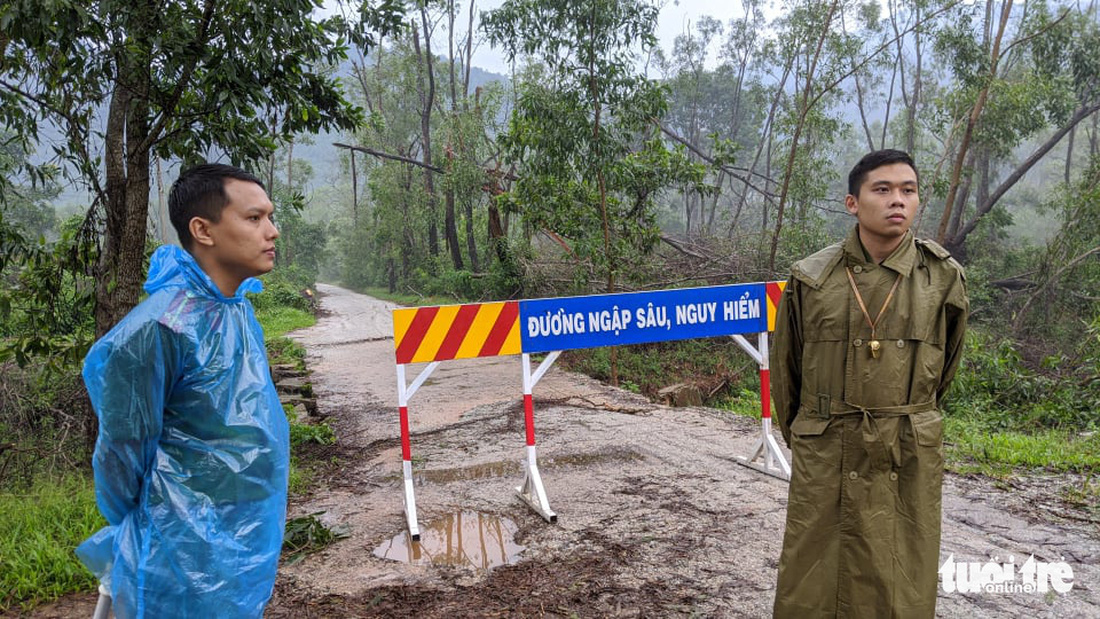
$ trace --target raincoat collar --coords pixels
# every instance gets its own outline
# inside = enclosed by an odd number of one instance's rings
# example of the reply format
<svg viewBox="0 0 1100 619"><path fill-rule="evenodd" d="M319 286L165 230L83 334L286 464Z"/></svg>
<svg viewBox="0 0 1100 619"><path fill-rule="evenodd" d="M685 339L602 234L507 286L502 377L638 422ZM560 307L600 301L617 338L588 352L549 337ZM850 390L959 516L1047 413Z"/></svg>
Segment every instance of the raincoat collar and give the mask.
<svg viewBox="0 0 1100 619"><path fill-rule="evenodd" d="M260 293L264 287L258 278L247 278L241 283L233 297L229 298L225 297L207 274L198 264L190 253L175 245L164 245L157 248L152 255L147 279L143 289L150 294L161 289L172 288L185 288L203 297L228 302L240 302L244 300L244 293Z"/></svg>
<svg viewBox="0 0 1100 619"><path fill-rule="evenodd" d="M911 276L917 257L917 253L912 232L907 231L900 244L880 265L906 276ZM849 265L859 264L863 266L876 266L867 254L859 238L857 224L852 229L843 244L843 251Z"/></svg>

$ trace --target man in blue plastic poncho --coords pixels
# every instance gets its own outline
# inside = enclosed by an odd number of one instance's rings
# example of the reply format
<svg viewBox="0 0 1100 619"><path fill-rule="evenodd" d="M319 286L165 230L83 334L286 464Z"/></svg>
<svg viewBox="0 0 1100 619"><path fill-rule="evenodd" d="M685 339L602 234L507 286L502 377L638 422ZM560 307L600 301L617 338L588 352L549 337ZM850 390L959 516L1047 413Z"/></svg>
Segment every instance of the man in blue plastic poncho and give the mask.
<svg viewBox="0 0 1100 619"><path fill-rule="evenodd" d="M154 252L145 289L149 296L91 348L82 373L100 425L94 460L97 505L110 524L79 546L77 553L112 598L117 617L260 617L272 591L284 532L289 458L288 424L269 375L262 331L244 294L261 290L255 277L274 268L276 230L272 218L274 208L259 180L238 168L208 163L183 172L172 188L169 200L170 217L184 248L163 245Z"/></svg>

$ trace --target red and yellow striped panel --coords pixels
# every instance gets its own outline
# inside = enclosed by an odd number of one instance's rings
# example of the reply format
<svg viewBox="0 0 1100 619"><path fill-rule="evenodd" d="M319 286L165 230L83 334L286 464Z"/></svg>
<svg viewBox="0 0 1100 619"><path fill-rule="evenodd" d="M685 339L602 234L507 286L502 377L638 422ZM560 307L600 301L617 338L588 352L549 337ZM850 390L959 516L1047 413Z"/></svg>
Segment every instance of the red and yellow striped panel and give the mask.
<svg viewBox="0 0 1100 619"><path fill-rule="evenodd" d="M503 355L519 354L521 350L518 301L492 303L425 307L393 310L395 361L400 364Z"/></svg>
<svg viewBox="0 0 1100 619"><path fill-rule="evenodd" d="M767 312L768 331L771 332L775 330L775 321L778 307L782 293L786 285L786 281L766 282Z"/></svg>

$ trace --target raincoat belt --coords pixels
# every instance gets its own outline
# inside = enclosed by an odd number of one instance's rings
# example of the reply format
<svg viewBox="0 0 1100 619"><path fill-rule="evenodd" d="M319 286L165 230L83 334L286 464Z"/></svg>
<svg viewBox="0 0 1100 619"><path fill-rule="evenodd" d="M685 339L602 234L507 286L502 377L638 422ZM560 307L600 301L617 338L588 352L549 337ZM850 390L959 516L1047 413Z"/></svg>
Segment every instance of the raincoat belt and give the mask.
<svg viewBox="0 0 1100 619"><path fill-rule="evenodd" d="M843 401L839 402L833 401L828 404L828 417L839 417L860 414L862 418L860 426L865 444L880 444L887 461L895 468L900 466L900 445L895 441L886 441L880 432L878 423L875 419L904 416L936 410L936 400L931 400L926 402L894 406L870 408L860 406ZM823 418L818 409L809 413L814 417ZM827 398L823 398L820 403L823 410Z"/></svg>

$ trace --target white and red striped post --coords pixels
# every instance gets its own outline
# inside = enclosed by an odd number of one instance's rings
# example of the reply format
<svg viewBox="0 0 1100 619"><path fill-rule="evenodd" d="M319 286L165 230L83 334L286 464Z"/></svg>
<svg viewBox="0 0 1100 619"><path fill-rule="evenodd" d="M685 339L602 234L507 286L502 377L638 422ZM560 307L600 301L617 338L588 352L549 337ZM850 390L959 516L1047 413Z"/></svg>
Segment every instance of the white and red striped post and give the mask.
<svg viewBox="0 0 1100 619"><path fill-rule="evenodd" d="M428 364L414 380L412 384L406 386L405 364L396 364L398 388L398 403L399 407L403 472L404 494L404 510L406 517L408 530L412 540L419 541L420 535L417 519L411 457L410 427L408 413L408 402L411 397L440 363L436 361Z"/></svg>
<svg viewBox="0 0 1100 619"><path fill-rule="evenodd" d="M742 348L756 360L760 369L761 395L761 435L754 447L752 456L747 458L738 455L737 459L740 463L770 475L790 481L791 469L771 431L772 427L770 395L770 375L768 343L768 332L763 332L758 335L759 350L752 346L746 339L739 335L731 336Z"/></svg>
<svg viewBox="0 0 1100 619"><path fill-rule="evenodd" d="M557 515L551 510L538 468L535 443L532 391L534 387L561 353L561 351L551 351L532 374L531 370L530 355L526 353L522 354L523 386L523 400L525 416L526 442L526 458L523 462L525 476L523 484L516 489L519 498L529 505L532 509L550 523L556 522Z"/></svg>

